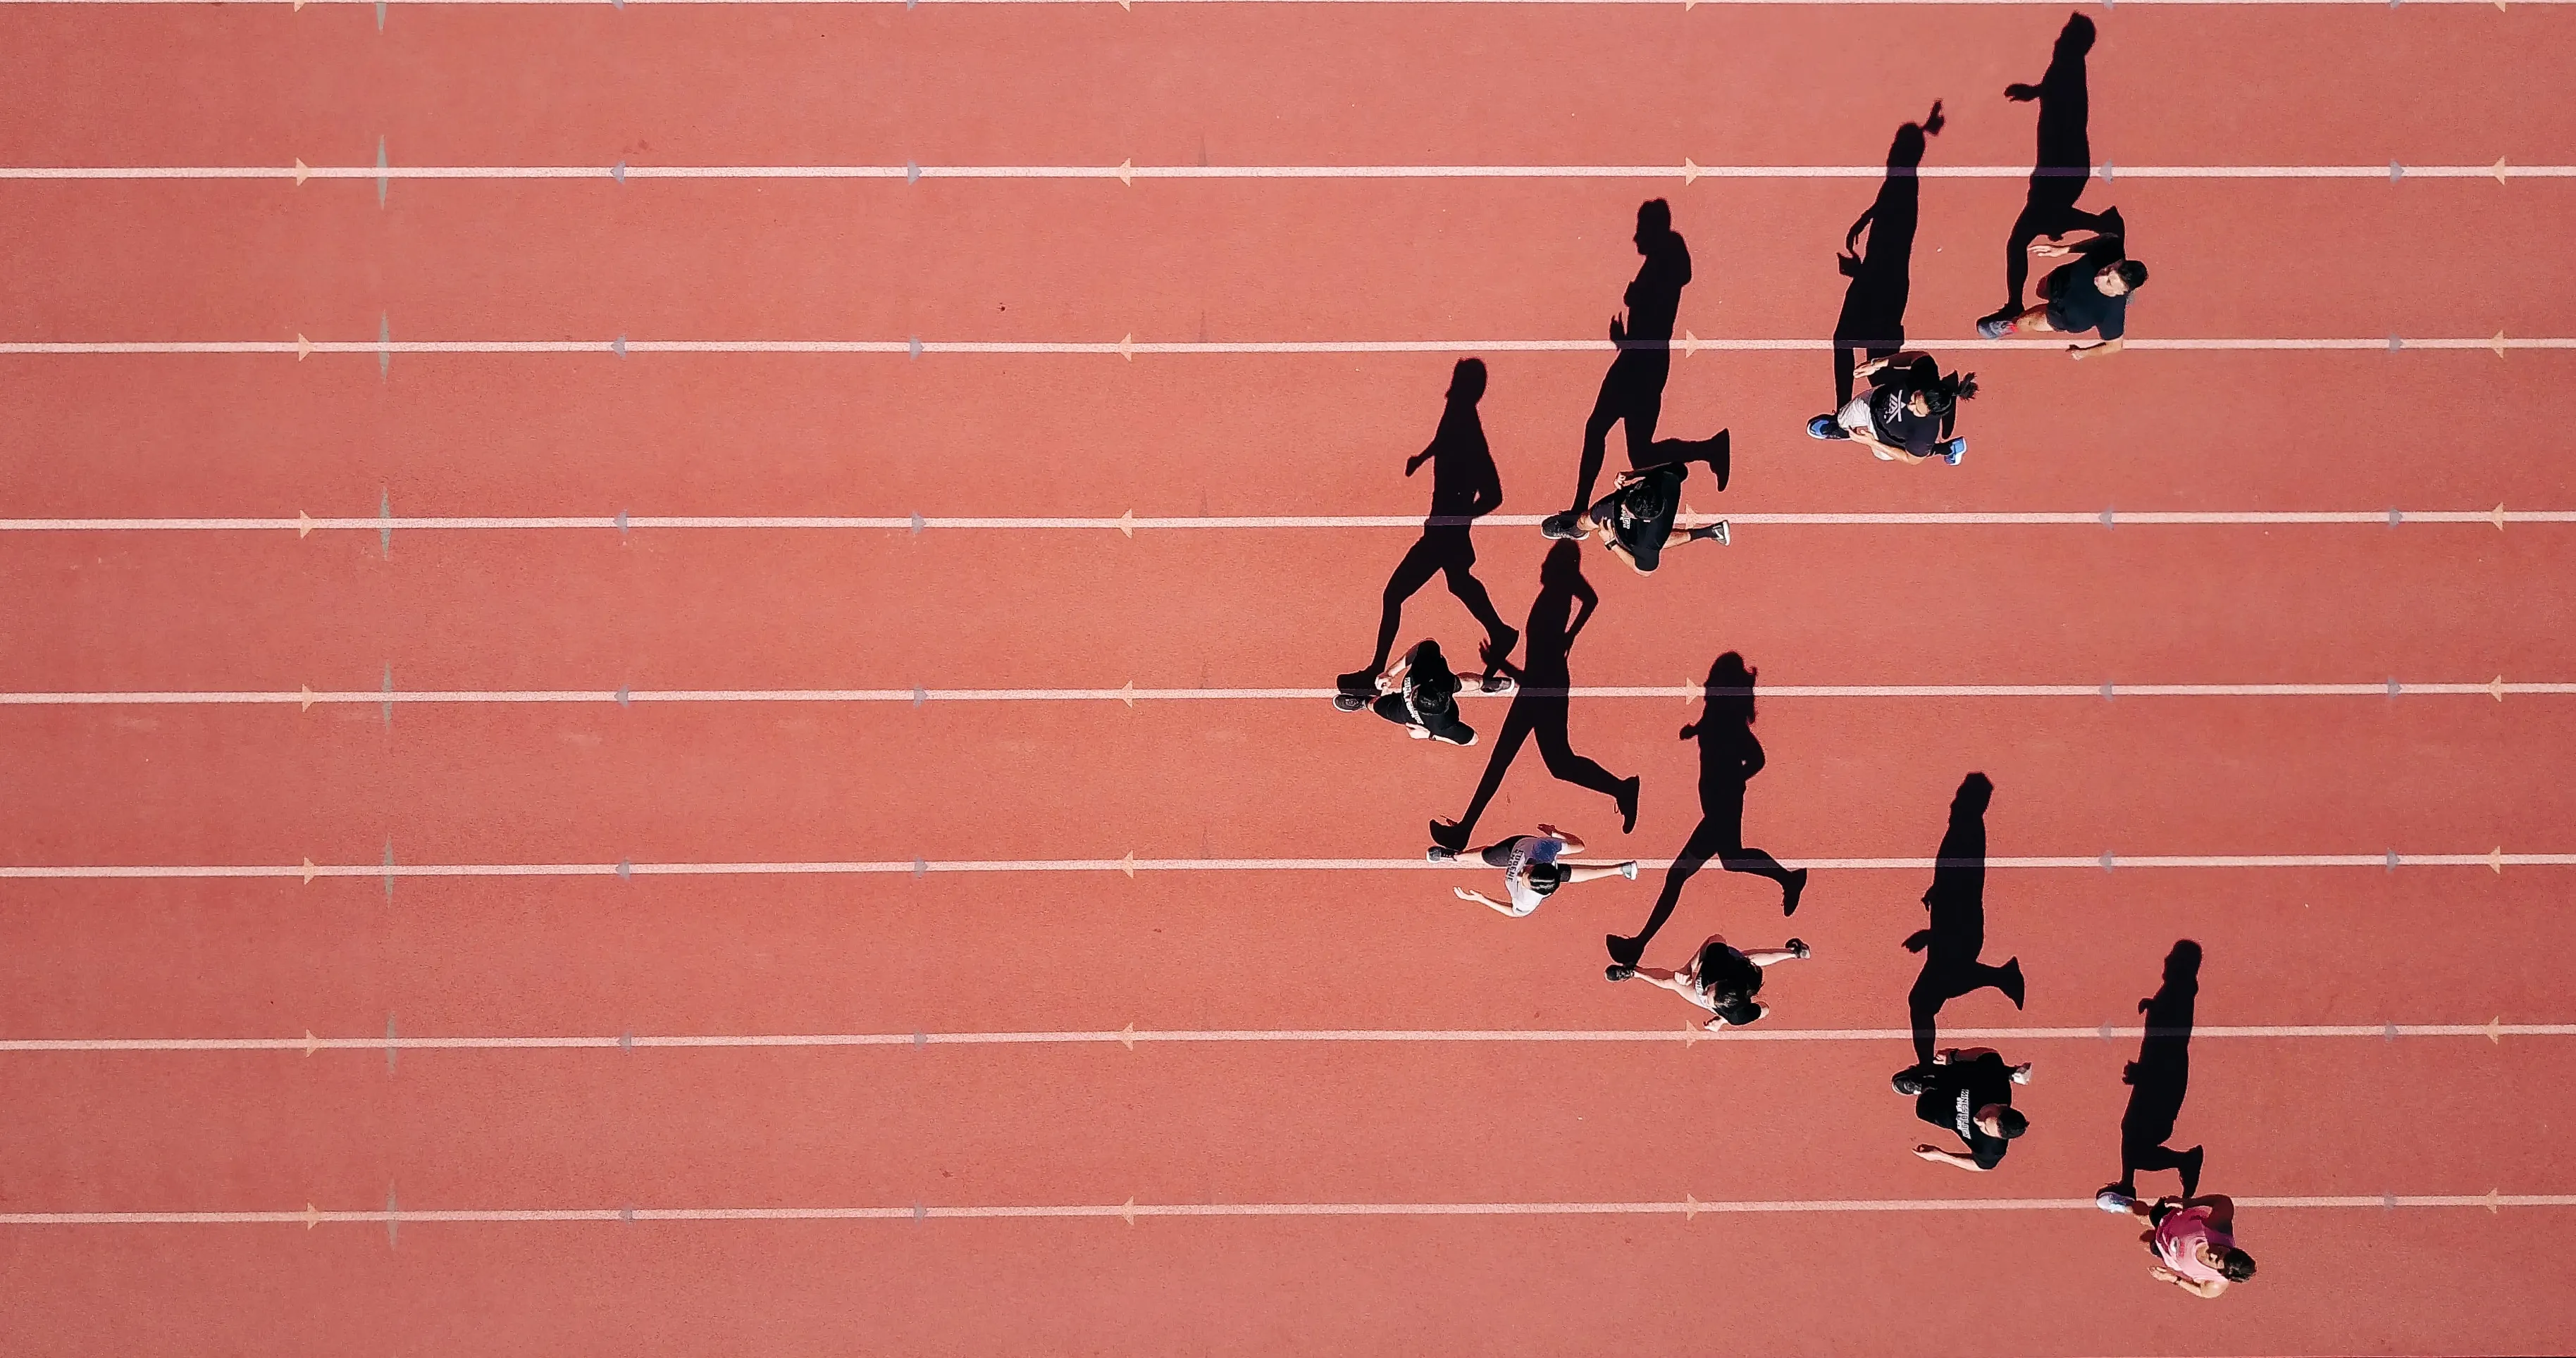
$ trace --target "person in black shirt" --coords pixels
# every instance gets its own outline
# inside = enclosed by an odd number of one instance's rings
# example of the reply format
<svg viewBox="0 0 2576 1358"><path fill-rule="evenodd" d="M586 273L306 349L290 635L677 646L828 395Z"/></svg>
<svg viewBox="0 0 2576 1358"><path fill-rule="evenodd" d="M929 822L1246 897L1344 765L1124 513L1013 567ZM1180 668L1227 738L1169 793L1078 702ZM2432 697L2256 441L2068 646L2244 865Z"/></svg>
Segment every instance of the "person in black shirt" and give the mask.
<svg viewBox="0 0 2576 1358"><path fill-rule="evenodd" d="M1601 529L1605 547L1642 575L1653 573L1670 538L1681 506L1680 487L1687 478L1691 461L1706 462L1718 470L1722 491L1730 454L1730 433L1723 431L1699 444L1667 439L1654 443L1649 455L1659 460L1618 476L1613 490L1570 524L1544 524L1541 531L1550 538L1580 540ZM1682 541L1713 541L1725 546L1730 541L1728 524L1723 520L1686 531Z"/></svg>
<svg viewBox="0 0 2576 1358"><path fill-rule="evenodd" d="M1435 641L1425 640L1409 651L1375 683L1380 695L1367 705L1381 717L1406 727L1414 739L1435 739L1458 746L1472 746L1477 740L1476 732L1459 718L1454 701L1462 683L1447 665ZM1337 705L1345 705L1352 695L1337 698ZM1357 710L1354 702L1345 710Z"/></svg>
<svg viewBox="0 0 2576 1358"><path fill-rule="evenodd" d="M1618 982L1636 978L1677 994L1713 1015L1701 1025L1710 1032L1753 1023L1769 1012L1768 1006L1754 998L1763 986L1763 969L1788 960L1809 958L1810 946L1792 937L1780 948L1746 952L1734 948L1721 937L1713 934L1685 967L1671 971L1614 962L1604 973L1609 981Z"/></svg>
<svg viewBox="0 0 2576 1358"><path fill-rule="evenodd" d="M1937 456L1955 467L1963 458L1967 440L1953 435L1958 401L1974 398L1979 390L1973 373L1940 374L1936 360L1920 352L1904 351L1860 365L1855 374L1869 379L1871 390L1835 412L1811 417L1806 430L1814 439L1858 441L1880 460L1918 463Z"/></svg>
<svg viewBox="0 0 2576 1358"><path fill-rule="evenodd" d="M1628 314L1611 319L1608 334L1618 352L1602 383L1585 427L1578 482L1569 510L1550 516L1543 527L1568 529L1592 501L1592 493L1605 458L1607 433L1613 424L1623 424L1631 468L1647 465L1670 367L1670 348L1682 289L1691 281L1691 261L1684 239L1672 229L1670 208L1663 199L1645 201L1638 209L1634 243L1644 262L1623 297Z"/></svg>
<svg viewBox="0 0 2576 1358"><path fill-rule="evenodd" d="M2078 246L2034 242L2030 252L2040 258L2074 257L2074 261L2052 271L2040 285L2041 303L2014 316L1989 317L1979 323L1979 333L1989 340L2027 329L2037 333L2098 333L2101 343L2068 346L2074 359L2115 354L2124 346L2126 304L2137 289L2149 276L2145 264L2126 257L2116 210L2105 214L2107 230Z"/></svg>
<svg viewBox="0 0 2576 1358"><path fill-rule="evenodd" d="M1897 1093L1915 1096L1919 1120L1955 1133L1966 1147L1964 1152L1946 1151L1930 1144L1918 1144L1913 1151L1920 1158L1976 1171L1992 1170L2004 1159L2010 1141L2025 1133L2028 1121L2011 1106L2012 1086L2029 1083L2031 1065L2008 1066L1993 1049L1945 1049L1930 1063L1899 1072L1891 1082Z"/></svg>

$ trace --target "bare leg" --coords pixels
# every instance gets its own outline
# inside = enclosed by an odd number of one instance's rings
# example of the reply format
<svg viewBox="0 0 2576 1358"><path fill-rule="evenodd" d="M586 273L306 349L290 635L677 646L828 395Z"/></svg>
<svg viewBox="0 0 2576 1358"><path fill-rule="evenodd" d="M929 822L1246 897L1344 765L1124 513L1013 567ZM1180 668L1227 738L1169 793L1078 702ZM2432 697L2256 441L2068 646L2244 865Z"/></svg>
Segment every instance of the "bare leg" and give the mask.
<svg viewBox="0 0 2576 1358"><path fill-rule="evenodd" d="M1565 870L1564 882L1568 885L1574 885L1609 877L1625 876L1626 864L1578 863L1567 860L1560 860L1558 866Z"/></svg>

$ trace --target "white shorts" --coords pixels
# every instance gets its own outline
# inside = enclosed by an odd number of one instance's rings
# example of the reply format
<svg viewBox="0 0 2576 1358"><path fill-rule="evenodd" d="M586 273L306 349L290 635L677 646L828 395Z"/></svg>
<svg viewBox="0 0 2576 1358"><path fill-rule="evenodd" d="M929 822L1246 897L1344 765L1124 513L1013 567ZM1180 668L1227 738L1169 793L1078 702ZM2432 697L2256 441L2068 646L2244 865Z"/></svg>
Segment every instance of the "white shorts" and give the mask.
<svg viewBox="0 0 2576 1358"><path fill-rule="evenodd" d="M1855 399L1845 404L1837 414L1836 421L1845 431L1853 434L1876 437L1871 415L1871 402L1867 397Z"/></svg>

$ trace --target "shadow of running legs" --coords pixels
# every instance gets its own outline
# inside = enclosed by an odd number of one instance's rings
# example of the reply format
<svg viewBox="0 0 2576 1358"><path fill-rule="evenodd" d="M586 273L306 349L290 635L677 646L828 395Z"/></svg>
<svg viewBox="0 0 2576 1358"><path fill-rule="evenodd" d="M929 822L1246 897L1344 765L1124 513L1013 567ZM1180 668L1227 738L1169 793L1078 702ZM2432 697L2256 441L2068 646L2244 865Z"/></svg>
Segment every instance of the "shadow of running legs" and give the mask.
<svg viewBox="0 0 2576 1358"><path fill-rule="evenodd" d="M1937 851L1934 881L1923 897L1930 925L1905 939L1905 948L1924 954L1924 961L1907 999L1918 1066L1932 1064L1938 1012L1948 1001L1987 987L1999 989L2020 1009L2024 1000L2024 980L2016 957L2000 967L1980 963L1985 928L1983 895L1986 851L1985 815L1994 787L1982 773L1970 773L1962 782L1951 805L1948 827Z"/></svg>
<svg viewBox="0 0 2576 1358"><path fill-rule="evenodd" d="M1384 670L1399 630L1402 605L1438 574L1445 574L1448 588L1487 631L1489 648L1506 655L1517 643L1519 633L1501 618L1484 586L1472 573L1475 556L1471 535L1473 520L1493 511L1503 502L1499 476L1476 409L1488 382L1484 363L1468 357L1456 363L1441 419L1429 446L1406 462L1405 473L1409 478L1427 461L1432 467L1432 496L1421 536L1394 569L1382 593L1380 623L1373 657L1367 667L1338 677L1341 692L1366 695L1374 679Z"/></svg>
<svg viewBox="0 0 2576 1358"><path fill-rule="evenodd" d="M2180 1173L2184 1198L2196 1197L2203 1163L2203 1147L2177 1152L2167 1148L2188 1088L2190 1039L2194 1021L2202 949L2194 940L2178 940L2165 959L2162 983L2155 995L2138 1003L2146 1022L2138 1059L2126 1067L2122 1080L2132 1089L2121 1123L2121 1179L2107 1190L2134 1199L2137 1174L2171 1169Z"/></svg>

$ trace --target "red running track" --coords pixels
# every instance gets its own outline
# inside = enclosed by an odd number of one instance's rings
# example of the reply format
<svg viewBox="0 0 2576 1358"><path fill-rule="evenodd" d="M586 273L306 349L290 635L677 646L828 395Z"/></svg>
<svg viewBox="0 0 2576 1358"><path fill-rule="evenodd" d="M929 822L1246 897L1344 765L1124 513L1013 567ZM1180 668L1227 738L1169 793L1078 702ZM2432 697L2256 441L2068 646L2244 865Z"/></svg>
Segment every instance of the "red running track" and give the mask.
<svg viewBox="0 0 2576 1358"><path fill-rule="evenodd" d="M1601 935L1642 918L1659 876L1588 886L1511 921L1446 895L1482 875L1397 866L1469 792L1489 750L1423 747L1310 699L1058 703L0 706L0 866L50 868L867 861L1369 859L1365 870L469 878L7 878L0 939L0 1348L41 1353L1638 1353L2522 1353L2575 1351L2566 867L1994 868L1986 955L2023 960L2028 1009L1980 992L1944 1015L2037 1065L2030 1135L1992 1176L1919 1163L1897 1069L1923 869L1822 868L1788 924L1766 882L1701 874L1650 959L1670 963L1706 934L1812 940L1763 1028L1696 1041L1536 1037L1683 1032L1672 996L1599 981ZM1 164L284 166L569 164L1877 164L1897 123L1949 101L1930 165L2026 164L2032 111L1996 95L2041 70L2061 14L2039 7L1600 9L1567 6L395 7L381 36L367 8L73 6L0 11ZM1506 341L1597 337L1631 270L1634 202L1668 196L1698 265L1681 324L1703 338L1820 337L1841 301L1830 252L1875 185L1859 181L675 182L448 182L7 182L0 341L754 339ZM645 514L1404 516L1452 357L602 355L7 356L5 519ZM1315 688L1362 659L1406 528L1177 531L637 530L0 533L0 692L832 688ZM1586 552L1601 608L1570 657L1576 684L1678 686L1737 649L1773 684L2576 683L2570 525L1750 526L1643 581ZM1990 773L1997 856L2576 854L2570 696L1764 698L1745 833L1790 860L1930 857L1961 774ZM1828 396L1822 352L1677 358L1665 431L1735 430L1736 481L1703 512L2576 509L2561 456L2565 352L2138 352L2083 366L2042 350L1984 355L1966 466L1889 469L1795 433ZM2231 8L2106 11L2091 65L2093 156L2127 165L2568 164L2576 19L2549 7ZM2576 337L2561 179L2098 182L2157 269L2136 333L2177 338ZM2212 1304L2152 1284L2132 1235L2083 1202L2114 1171L2136 1006L2178 937L2208 949L2179 1145L2202 1143L2262 1274ZM1687 703L1630 697L1575 703L1571 744L1646 788L1636 831L1525 751L1485 819L1496 835L1555 819L1612 854L1670 858L1697 819ZM1561 504L1600 354L1497 354L1482 417L1514 515ZM1936 346L1996 302L1993 270L2019 182L1927 183L1909 328ZM1517 622L1544 544L1503 526L1480 531L1478 572ZM1464 652L1474 626L1435 583L1404 621ZM1347 1028L1446 1035L1401 1043L1275 1039ZM629 1037L632 1050L422 1042ZM738 1046L824 1033L875 1045Z"/></svg>

